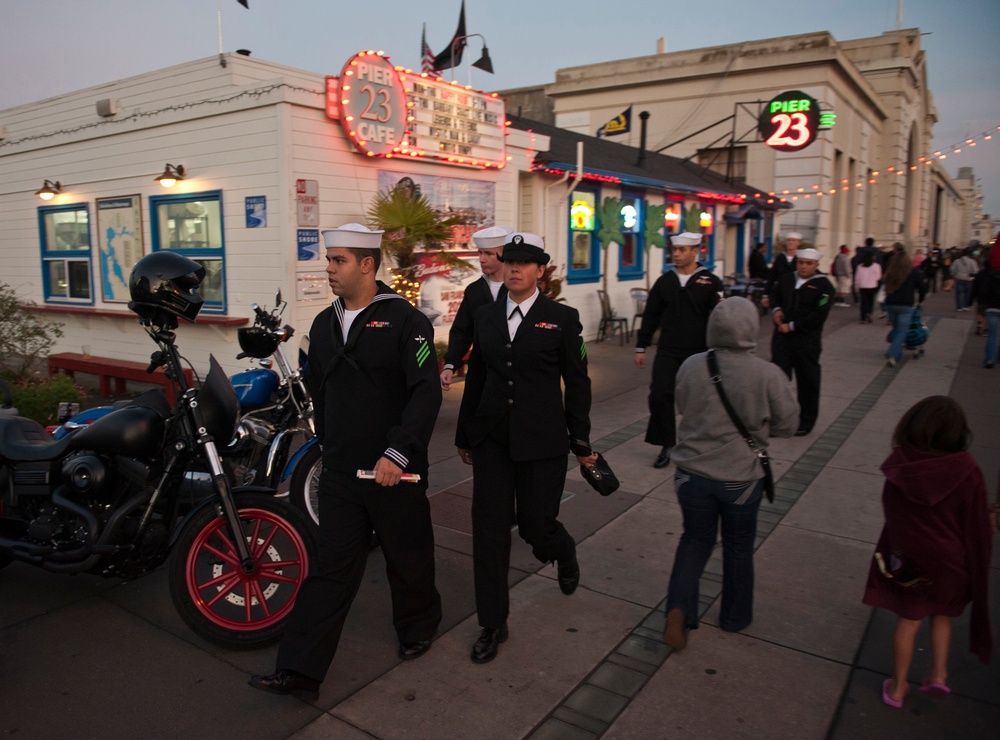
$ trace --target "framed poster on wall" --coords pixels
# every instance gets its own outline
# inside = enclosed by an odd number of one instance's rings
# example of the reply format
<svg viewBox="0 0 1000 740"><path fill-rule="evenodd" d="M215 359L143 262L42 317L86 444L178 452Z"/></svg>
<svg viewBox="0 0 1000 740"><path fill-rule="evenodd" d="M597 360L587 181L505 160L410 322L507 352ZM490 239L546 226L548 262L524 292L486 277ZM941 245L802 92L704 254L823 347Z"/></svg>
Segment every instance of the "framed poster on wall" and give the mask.
<svg viewBox="0 0 1000 740"><path fill-rule="evenodd" d="M139 195L96 199L96 228L103 299L107 302L124 303L130 301L128 279L134 265L143 255L141 199Z"/></svg>

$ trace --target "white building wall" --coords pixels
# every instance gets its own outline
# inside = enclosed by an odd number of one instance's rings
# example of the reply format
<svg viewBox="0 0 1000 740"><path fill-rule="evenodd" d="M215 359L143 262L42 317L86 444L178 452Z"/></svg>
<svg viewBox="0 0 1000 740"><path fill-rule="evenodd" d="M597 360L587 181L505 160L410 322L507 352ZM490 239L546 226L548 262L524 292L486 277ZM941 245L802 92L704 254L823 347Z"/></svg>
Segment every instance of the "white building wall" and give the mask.
<svg viewBox="0 0 1000 740"><path fill-rule="evenodd" d="M518 170L528 169L530 143L512 131L508 168L489 171L402 159L372 161L349 147L339 123L325 116L324 76L231 54L224 69L214 57L1 112L0 125L7 128L7 138L0 143L0 254L4 267L0 280L12 285L24 301L44 305L37 207L44 204L34 194L45 179L62 181L64 191L46 205L85 203L89 205L94 305L46 315L64 325L65 335L53 349L144 362L155 348L125 304L102 301L97 244L95 198L141 195L144 251L152 251L149 196L222 190L227 300L226 319L250 320L252 303L271 306L278 288L289 303L283 318L302 334L329 300L299 301L295 295L298 275L323 274L324 260L301 262L297 259L296 178L318 180L320 230L352 221L366 222L367 209L377 190L380 169L496 182L496 222L517 225ZM246 367L245 361L237 361L236 325L181 323L177 345L198 372L205 372L211 352L229 373ZM267 199L267 227L246 228L244 197L262 195ZM187 168L187 178L168 191L153 181L167 162ZM122 110L113 120L100 119L94 101L110 97L120 101Z"/></svg>

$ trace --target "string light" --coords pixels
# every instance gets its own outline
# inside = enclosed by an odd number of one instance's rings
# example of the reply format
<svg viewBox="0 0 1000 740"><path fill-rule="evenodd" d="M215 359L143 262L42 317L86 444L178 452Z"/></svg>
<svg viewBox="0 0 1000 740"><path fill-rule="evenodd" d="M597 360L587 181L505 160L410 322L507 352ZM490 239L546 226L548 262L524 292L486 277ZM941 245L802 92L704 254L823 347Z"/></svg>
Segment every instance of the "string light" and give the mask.
<svg viewBox="0 0 1000 740"><path fill-rule="evenodd" d="M407 277L402 274L396 273L393 278L389 287L404 298L412 305L416 307L419 303L420 291L420 283Z"/></svg>
<svg viewBox="0 0 1000 740"><path fill-rule="evenodd" d="M929 165L935 161L947 159L948 153L961 154L963 146L970 148L976 146L978 142L991 141L993 137L992 131L1000 131L1000 124L994 129L989 130L949 146L917 158L917 162ZM853 183L855 189L863 189L866 185L871 186L875 185L880 177L890 174L899 176L919 169L918 164L905 163L887 166L883 171L873 170L868 177L860 179ZM841 182L843 191L851 190L849 178L843 178ZM814 184L810 188L816 191L816 197L824 196L824 190L820 190L820 185ZM833 195L838 194L838 188L832 186L826 194ZM795 192L803 193L806 187L794 187ZM782 194L786 195L790 194L790 189L783 189ZM772 198L776 196L776 192L772 191L767 194ZM786 202L783 197L780 202ZM793 195L792 200L797 200Z"/></svg>

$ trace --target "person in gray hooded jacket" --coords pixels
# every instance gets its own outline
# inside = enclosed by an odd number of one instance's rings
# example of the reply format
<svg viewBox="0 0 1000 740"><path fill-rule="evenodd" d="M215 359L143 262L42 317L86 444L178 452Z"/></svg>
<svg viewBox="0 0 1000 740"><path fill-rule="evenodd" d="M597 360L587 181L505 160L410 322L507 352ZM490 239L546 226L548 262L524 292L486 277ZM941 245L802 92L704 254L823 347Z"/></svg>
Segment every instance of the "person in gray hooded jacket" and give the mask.
<svg viewBox="0 0 1000 740"><path fill-rule="evenodd" d="M752 622L753 594L753 552L757 515L763 492L763 468L728 415L712 382L705 352L688 357L678 372L676 391L677 406L683 416L672 456L676 464L675 488L683 513L684 530L678 546L668 588L664 640L677 651L686 647L687 630L698 627L699 580L713 548L720 520L723 540L723 585L720 625L725 631L740 631ZM708 320L707 343L716 356L723 386L733 408L760 449L766 449L769 437L791 437L796 430L800 410L787 378L777 366L758 357L755 351L761 323L755 305L744 298L732 297L718 304Z"/></svg>

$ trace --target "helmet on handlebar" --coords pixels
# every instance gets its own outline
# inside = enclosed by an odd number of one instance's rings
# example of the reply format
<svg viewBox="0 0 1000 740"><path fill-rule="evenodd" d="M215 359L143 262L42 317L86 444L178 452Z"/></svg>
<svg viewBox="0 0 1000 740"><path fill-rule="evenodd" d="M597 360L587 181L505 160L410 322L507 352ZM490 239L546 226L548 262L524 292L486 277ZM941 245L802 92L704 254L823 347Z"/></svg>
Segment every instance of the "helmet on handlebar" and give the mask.
<svg viewBox="0 0 1000 740"><path fill-rule="evenodd" d="M258 359L270 357L276 351L281 339L281 335L270 332L265 327L256 326L248 328L242 328L238 330L238 342L245 355Z"/></svg>
<svg viewBox="0 0 1000 740"><path fill-rule="evenodd" d="M205 276L205 268L193 260L170 251L158 251L145 256L136 263L129 278L129 289L132 300L128 307L142 318L153 321L164 321L163 312L194 321L202 306L203 299L196 290Z"/></svg>

